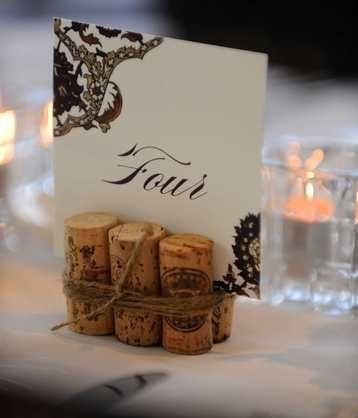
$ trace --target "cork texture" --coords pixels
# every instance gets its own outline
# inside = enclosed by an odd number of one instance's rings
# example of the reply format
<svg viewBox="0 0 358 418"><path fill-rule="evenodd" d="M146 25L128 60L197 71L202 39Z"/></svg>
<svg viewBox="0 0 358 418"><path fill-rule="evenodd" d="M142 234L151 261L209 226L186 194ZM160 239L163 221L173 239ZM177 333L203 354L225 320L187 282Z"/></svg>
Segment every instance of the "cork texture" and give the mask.
<svg viewBox="0 0 358 418"><path fill-rule="evenodd" d="M110 214L98 212L90 212L75 215L65 220L65 272L72 280L82 280L110 284L110 267L108 234L109 230L119 224L119 219L115 216ZM114 330L113 321L113 313L112 308L90 320L82 320L75 324L70 324L70 329L75 332L83 333L89 335L103 335L112 334ZM81 315L87 314L93 311L99 307L97 303L83 303L67 297L67 306L68 320L70 321Z"/></svg>
<svg viewBox="0 0 358 418"><path fill-rule="evenodd" d="M224 341L231 336L231 332L233 319L234 309L234 297L224 300L214 307L213 312L212 322L213 328L213 337L214 343L219 343Z"/></svg>
<svg viewBox="0 0 358 418"><path fill-rule="evenodd" d="M212 262L213 242L205 237L193 234L182 234L168 237L160 242L160 267L162 294L166 296L175 296L184 297L212 293L213 269ZM199 315L191 315L181 318L163 318L163 336L162 340L163 346L167 351L183 354L201 354L209 351L213 346L212 323L212 313Z"/></svg>
<svg viewBox="0 0 358 418"><path fill-rule="evenodd" d="M166 236L166 232L164 228L159 225L142 222L140 223L132 223L120 225L112 229L109 234L110 250L110 258L112 282L116 283L120 280L127 261L134 247L136 242L140 237L146 230L148 234L141 247L127 281L120 284L123 289L136 292L148 296L156 296L160 295L159 257L159 241ZM133 312L127 309L114 309L115 334L119 340L131 345L148 346L160 344L162 333L162 323L161 316L147 312Z"/></svg>

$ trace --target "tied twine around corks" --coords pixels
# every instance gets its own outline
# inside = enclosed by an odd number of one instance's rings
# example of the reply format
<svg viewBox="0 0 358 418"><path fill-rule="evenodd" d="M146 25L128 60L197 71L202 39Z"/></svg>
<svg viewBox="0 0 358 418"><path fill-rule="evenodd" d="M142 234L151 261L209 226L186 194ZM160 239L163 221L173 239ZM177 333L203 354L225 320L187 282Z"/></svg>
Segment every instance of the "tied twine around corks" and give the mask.
<svg viewBox="0 0 358 418"><path fill-rule="evenodd" d="M128 284L130 273L135 261L144 241L150 233L149 229L143 229L142 233L136 242L123 271L121 278L113 285L109 285L82 280L74 280L64 273L63 291L66 296L80 302L101 303L101 306L87 314L77 316L74 320L63 322L52 327L50 331L55 331L66 326L78 323L82 320L92 320L105 312L108 308L123 308L135 311L148 311L152 313L168 317L184 317L192 315L198 315L207 313L211 309L226 299L235 297L234 295L221 291L203 295L197 295L183 298L181 297L146 296L132 291L125 290Z"/></svg>

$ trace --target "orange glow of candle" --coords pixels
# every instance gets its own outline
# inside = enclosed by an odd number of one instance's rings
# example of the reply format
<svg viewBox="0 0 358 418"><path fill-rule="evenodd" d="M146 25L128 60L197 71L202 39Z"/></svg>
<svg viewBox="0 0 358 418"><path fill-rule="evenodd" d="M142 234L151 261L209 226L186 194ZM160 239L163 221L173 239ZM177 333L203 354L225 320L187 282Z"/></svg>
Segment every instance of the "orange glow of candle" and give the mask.
<svg viewBox="0 0 358 418"><path fill-rule="evenodd" d="M314 171L324 159L324 152L321 148L314 149L307 159L303 161L299 155L300 148L296 143L289 147L289 153L286 159L287 166L295 175L294 187L292 188L293 194L284 204L284 212L286 217L290 219L305 222L322 222L326 221L332 217L334 212L334 205L330 197L326 195L325 190L320 182L316 182L317 192L315 189L315 185L314 181L318 178L322 178L322 175Z"/></svg>
<svg viewBox="0 0 358 418"><path fill-rule="evenodd" d="M334 206L330 199L323 197L315 196L314 191L314 186L312 182L308 182L305 186L305 190L304 195L296 195L288 199L285 205L285 216L290 219L309 223L316 222L325 222L333 216Z"/></svg>
<svg viewBox="0 0 358 418"><path fill-rule="evenodd" d="M288 144L288 152L286 156L286 165L292 170L297 170L302 167L302 161L299 155L300 145L301 144L294 142L292 142Z"/></svg>
<svg viewBox="0 0 358 418"><path fill-rule="evenodd" d="M14 142L15 138L16 123L15 114L13 110L7 110L0 113L0 165L8 163L13 159L15 150L15 146Z"/></svg>
<svg viewBox="0 0 358 418"><path fill-rule="evenodd" d="M291 168L292 170L296 170L300 168L302 164L302 162L300 158L297 154L291 153L293 154L289 154L286 159L287 166Z"/></svg>
<svg viewBox="0 0 358 418"><path fill-rule="evenodd" d="M306 171L311 172L323 161L324 157L324 153L322 149L318 148L317 147L305 161L304 166L305 170L308 170Z"/></svg>
<svg viewBox="0 0 358 418"><path fill-rule="evenodd" d="M42 119L40 127L40 141L41 145L47 148L53 141L53 104L50 100L44 108L43 111Z"/></svg>

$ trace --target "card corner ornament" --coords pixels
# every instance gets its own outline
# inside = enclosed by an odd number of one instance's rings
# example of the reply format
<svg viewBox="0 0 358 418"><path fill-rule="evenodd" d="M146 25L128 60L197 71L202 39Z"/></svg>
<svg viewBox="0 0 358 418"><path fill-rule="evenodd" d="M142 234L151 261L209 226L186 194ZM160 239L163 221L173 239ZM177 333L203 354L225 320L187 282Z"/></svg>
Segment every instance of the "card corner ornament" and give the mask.
<svg viewBox="0 0 358 418"><path fill-rule="evenodd" d="M243 296L260 298L260 275L261 271L260 252L260 214L249 212L246 216L240 219L240 223L234 227L235 232L234 239L234 243L232 247L234 257L234 261L228 265L226 274L221 279L214 282L214 287L218 290L223 290L230 293L234 293Z"/></svg>
<svg viewBox="0 0 358 418"><path fill-rule="evenodd" d="M158 46L163 42L163 37L151 37L145 41L143 34L81 23L73 21L64 23L57 17L54 21L54 33L57 44L54 48L54 64L53 75L54 97L53 113L54 119L54 136L59 137L67 134L74 128L83 128L87 130L98 127L105 134L111 127L111 123L120 116L123 106L123 97L118 84L111 79L114 71L119 64L129 59L143 59L145 55ZM103 47L105 40L111 38L118 38L122 44L115 50L105 51Z"/></svg>

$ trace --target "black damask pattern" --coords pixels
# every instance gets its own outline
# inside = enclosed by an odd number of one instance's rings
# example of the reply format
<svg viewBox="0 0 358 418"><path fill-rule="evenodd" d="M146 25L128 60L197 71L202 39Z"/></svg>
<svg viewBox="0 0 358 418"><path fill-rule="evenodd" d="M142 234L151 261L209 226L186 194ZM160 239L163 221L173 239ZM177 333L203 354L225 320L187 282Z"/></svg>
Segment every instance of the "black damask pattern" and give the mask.
<svg viewBox="0 0 358 418"><path fill-rule="evenodd" d="M217 290L223 290L230 293L236 293L239 295L260 297L260 273L261 269L260 260L260 215L249 213L246 217L240 220L240 225L235 226L234 246L232 246L235 259L233 265L229 263L226 275L220 280L214 282L214 288ZM238 271L235 273L234 268Z"/></svg>

